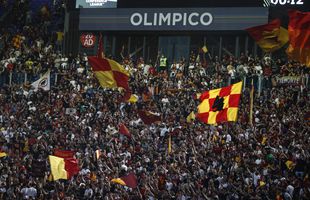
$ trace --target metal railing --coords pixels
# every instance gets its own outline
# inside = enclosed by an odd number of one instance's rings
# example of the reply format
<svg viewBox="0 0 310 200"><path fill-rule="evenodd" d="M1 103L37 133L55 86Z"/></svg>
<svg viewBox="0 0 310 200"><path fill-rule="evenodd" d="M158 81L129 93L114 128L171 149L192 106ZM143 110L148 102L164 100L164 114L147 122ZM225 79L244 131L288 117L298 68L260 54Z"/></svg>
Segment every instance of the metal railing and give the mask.
<svg viewBox="0 0 310 200"><path fill-rule="evenodd" d="M262 75L242 76L238 76L234 78L230 77L225 78L222 82L217 85L219 87L223 87L242 80L244 84L243 85L243 90L250 88L252 84L253 79L253 84L256 92L261 93L264 89L271 88L279 86L290 85L300 86L302 88L306 88L310 89L309 74L305 74L298 76L280 76L266 77ZM3 72L0 76L0 89L5 85L10 85L8 86L17 85L30 84L35 81L39 79L43 74L37 74L21 72ZM58 81L58 72L51 72L50 79L51 86L56 86Z"/></svg>

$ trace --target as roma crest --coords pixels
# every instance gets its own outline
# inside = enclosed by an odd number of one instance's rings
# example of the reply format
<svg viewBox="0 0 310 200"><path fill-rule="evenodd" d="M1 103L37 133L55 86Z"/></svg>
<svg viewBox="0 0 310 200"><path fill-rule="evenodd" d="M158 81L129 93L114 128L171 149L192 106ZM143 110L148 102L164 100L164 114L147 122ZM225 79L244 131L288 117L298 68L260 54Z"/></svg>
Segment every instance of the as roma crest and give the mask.
<svg viewBox="0 0 310 200"><path fill-rule="evenodd" d="M94 47L94 46L96 42L96 36L90 33L91 34L82 34L80 37L80 41L83 47L87 48L91 48Z"/></svg>

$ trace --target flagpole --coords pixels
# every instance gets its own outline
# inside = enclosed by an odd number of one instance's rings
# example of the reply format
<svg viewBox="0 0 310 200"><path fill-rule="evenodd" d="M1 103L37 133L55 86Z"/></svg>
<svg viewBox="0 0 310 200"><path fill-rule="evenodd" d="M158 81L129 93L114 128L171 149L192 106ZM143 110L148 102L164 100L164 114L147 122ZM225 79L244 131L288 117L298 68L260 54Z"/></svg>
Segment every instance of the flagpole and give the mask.
<svg viewBox="0 0 310 200"><path fill-rule="evenodd" d="M252 81L251 86L250 101L250 115L249 117L250 125L253 126L253 108L254 104L253 106L254 102L254 87L253 78Z"/></svg>
<svg viewBox="0 0 310 200"><path fill-rule="evenodd" d="M168 154L171 154L172 150L171 144L172 146L171 141L171 134L169 134L168 143Z"/></svg>

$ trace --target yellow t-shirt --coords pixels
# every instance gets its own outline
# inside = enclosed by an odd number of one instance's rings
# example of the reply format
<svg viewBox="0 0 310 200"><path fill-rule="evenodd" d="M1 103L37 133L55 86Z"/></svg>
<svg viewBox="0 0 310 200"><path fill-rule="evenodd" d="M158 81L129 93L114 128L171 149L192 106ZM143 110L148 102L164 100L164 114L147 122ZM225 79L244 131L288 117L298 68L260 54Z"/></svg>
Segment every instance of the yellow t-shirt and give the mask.
<svg viewBox="0 0 310 200"><path fill-rule="evenodd" d="M57 41L62 41L64 36L64 33L62 32L56 32L57 36Z"/></svg>

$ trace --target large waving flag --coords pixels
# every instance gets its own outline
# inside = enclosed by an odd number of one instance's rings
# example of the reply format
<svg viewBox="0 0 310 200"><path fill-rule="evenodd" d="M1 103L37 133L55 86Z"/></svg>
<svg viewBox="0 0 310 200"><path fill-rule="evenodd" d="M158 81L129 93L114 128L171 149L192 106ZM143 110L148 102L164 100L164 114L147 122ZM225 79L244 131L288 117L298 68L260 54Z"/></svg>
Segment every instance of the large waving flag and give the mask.
<svg viewBox="0 0 310 200"><path fill-rule="evenodd" d="M307 66L310 67L310 12L303 12L297 11L291 10L293 11L289 11L289 19L290 19L288 28L289 32L289 36L290 44L286 52L287 52L288 56L290 59L298 61Z"/></svg>
<svg viewBox="0 0 310 200"><path fill-rule="evenodd" d="M39 89L43 89L45 91L49 91L50 89L50 70L48 70L41 78L31 84L31 85L34 89L34 91L38 91Z"/></svg>
<svg viewBox="0 0 310 200"><path fill-rule="evenodd" d="M93 56L89 57L88 56L88 61L92 67L92 69L101 86L104 88L123 88L128 91L129 87L128 83L129 77L129 73L118 63L116 61L104 58L100 58Z"/></svg>
<svg viewBox="0 0 310 200"><path fill-rule="evenodd" d="M110 181L124 186L126 186L132 188L136 188L138 184L137 181L137 179L134 173L131 173L126 176L125 176L118 178L113 179Z"/></svg>
<svg viewBox="0 0 310 200"><path fill-rule="evenodd" d="M97 56L92 56L88 57L88 61L90 64L94 73L100 84L102 88L124 88L125 90L129 90L128 79L129 81L129 75L128 71L124 69L124 67L120 65L120 64L113 60L105 58L103 52L102 37L100 37L99 41L99 45L98 49Z"/></svg>
<svg viewBox="0 0 310 200"><path fill-rule="evenodd" d="M51 156L50 154L49 158L51 171L53 178L53 180L63 179L68 180L66 179L71 179L71 177L79 173L79 170L78 163L77 159L71 158L63 158L55 156Z"/></svg>
<svg viewBox="0 0 310 200"><path fill-rule="evenodd" d="M237 83L230 86L212 90L205 92L201 95L200 99L202 103L198 107L198 111L197 118L201 121L208 124L216 124L221 122L232 121L237 121L238 109L242 86L242 82Z"/></svg>
<svg viewBox="0 0 310 200"><path fill-rule="evenodd" d="M278 19L276 19L267 24L246 29L247 31L260 47L266 52L272 52L277 50L283 47L288 41L288 31L282 27L280 26L282 22Z"/></svg>

